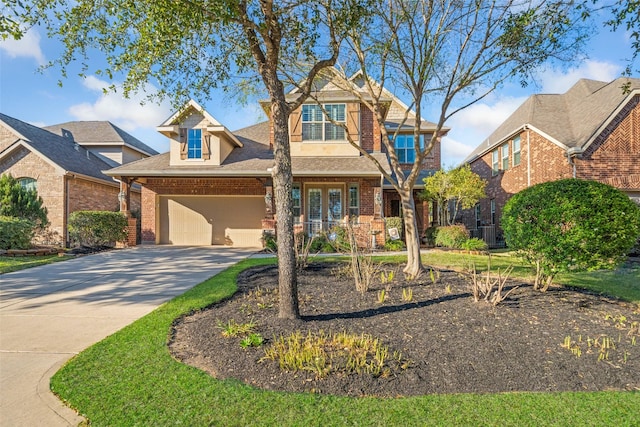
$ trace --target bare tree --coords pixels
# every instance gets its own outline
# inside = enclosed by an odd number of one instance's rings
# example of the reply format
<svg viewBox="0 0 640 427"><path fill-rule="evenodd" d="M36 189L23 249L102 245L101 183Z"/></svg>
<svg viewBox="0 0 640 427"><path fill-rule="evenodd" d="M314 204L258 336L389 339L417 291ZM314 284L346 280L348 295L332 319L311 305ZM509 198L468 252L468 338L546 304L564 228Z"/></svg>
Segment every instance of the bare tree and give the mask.
<svg viewBox="0 0 640 427"><path fill-rule="evenodd" d="M382 141L388 154L391 172L355 142L349 141L377 165L381 173L400 196L404 217L408 258L404 273L411 278L419 275L423 269L420 256L420 237L415 213L414 188L426 157L447 130L445 125L451 116L485 97L505 82L518 78L524 84L538 66L553 60L571 60L582 47L585 29L575 24L580 21L579 12L574 9L572 2L536 0L478 0L470 3L453 0L380 0L366 32L352 32L348 42L351 61L344 63L343 70L359 70L360 85L342 71L344 89L350 89L373 114L382 132ZM409 109L396 127L387 127L385 122L390 91L385 88L390 87L410 100ZM408 127L412 129L416 161L408 165L402 162L395 147L395 142L402 129ZM437 122L428 126L421 114L427 107L438 112ZM419 138L428 130L422 145Z"/></svg>

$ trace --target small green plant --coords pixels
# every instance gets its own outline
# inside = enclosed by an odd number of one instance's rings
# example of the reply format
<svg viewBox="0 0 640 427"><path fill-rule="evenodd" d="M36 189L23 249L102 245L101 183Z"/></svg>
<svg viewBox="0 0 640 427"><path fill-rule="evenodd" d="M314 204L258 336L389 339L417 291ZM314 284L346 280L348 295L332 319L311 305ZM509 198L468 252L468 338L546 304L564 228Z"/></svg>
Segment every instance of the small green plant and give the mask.
<svg viewBox="0 0 640 427"><path fill-rule="evenodd" d="M399 239L397 240L387 240L384 245L384 249L387 251L401 251L405 249L405 242Z"/></svg>
<svg viewBox="0 0 640 427"><path fill-rule="evenodd" d="M258 333L250 333L250 334L243 338L240 343L241 347L247 349L245 348L252 347L257 347L261 346L264 342L264 340L262 336Z"/></svg>
<svg viewBox="0 0 640 427"><path fill-rule="evenodd" d="M413 292L412 288L403 288L402 292L402 296L403 300L407 302L411 302L413 299Z"/></svg>
<svg viewBox="0 0 640 427"><path fill-rule="evenodd" d="M447 284L445 287L445 291L447 294L451 294L452 292L452 288L451 284Z"/></svg>
<svg viewBox="0 0 640 427"><path fill-rule="evenodd" d="M238 324L235 320L231 319L225 324L219 321L218 324L218 328L222 330L222 335L225 337L235 337L244 335L252 333L256 326L257 326L255 322L251 321L246 323Z"/></svg>
<svg viewBox="0 0 640 427"><path fill-rule="evenodd" d="M469 239L468 239L462 243L461 248L462 249L470 251L485 251L487 248L487 244L482 239L476 238L471 238Z"/></svg>
<svg viewBox="0 0 640 427"><path fill-rule="evenodd" d="M386 290L384 289L380 290L379 290L377 294L377 302L381 304L385 302L386 298Z"/></svg>
<svg viewBox="0 0 640 427"><path fill-rule="evenodd" d="M440 271L432 268L430 268L429 271L429 276L431 281L433 285L436 285L440 278Z"/></svg>
<svg viewBox="0 0 640 427"><path fill-rule="evenodd" d="M390 359L389 354L389 349L378 339L366 334L356 335L345 332L335 333L327 333L320 331L316 333L308 332L306 336L298 331L288 336L274 337L273 344L264 349L265 355L262 360L268 360L277 361L281 370L293 372L304 371L309 371L315 374L317 378L322 378L330 373L349 374L368 374L376 377L390 375L393 369L406 369L408 362L403 359L401 353L394 351Z"/></svg>
<svg viewBox="0 0 640 427"><path fill-rule="evenodd" d="M388 273L385 269L385 271L381 271L380 275L381 277L381 283L384 284L391 283L393 280L395 276L395 271L393 270L388 271Z"/></svg>

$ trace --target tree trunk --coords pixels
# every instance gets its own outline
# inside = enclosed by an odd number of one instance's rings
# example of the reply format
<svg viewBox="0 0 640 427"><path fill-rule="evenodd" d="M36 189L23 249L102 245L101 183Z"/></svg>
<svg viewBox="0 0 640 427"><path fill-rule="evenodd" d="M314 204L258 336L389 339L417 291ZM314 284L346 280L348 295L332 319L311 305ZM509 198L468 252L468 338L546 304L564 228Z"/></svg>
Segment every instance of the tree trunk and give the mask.
<svg viewBox="0 0 640 427"><path fill-rule="evenodd" d="M275 201L277 224L277 242L279 281L279 307L278 318L295 319L300 318L298 301L297 278L292 206L292 185L293 181L288 130L288 108L282 91L282 96L272 97L271 116L274 128L274 152L275 164L272 175L274 183Z"/></svg>
<svg viewBox="0 0 640 427"><path fill-rule="evenodd" d="M417 219L415 215L415 203L412 189L399 191L403 210L405 233L405 237L407 248L407 265L403 271L408 278L417 278L423 271L423 267L420 255L420 235L417 224Z"/></svg>

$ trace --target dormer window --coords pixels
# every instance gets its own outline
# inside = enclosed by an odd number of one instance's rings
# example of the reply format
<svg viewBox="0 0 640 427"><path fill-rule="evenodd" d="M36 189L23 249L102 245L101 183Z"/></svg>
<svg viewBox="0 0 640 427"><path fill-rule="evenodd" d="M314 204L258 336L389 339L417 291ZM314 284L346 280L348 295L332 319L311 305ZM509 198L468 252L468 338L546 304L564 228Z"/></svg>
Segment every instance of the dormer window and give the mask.
<svg viewBox="0 0 640 427"><path fill-rule="evenodd" d="M332 123L335 122L346 124L346 104L324 104L322 108L318 105L307 104L302 106L302 141L342 141L346 140L344 127L338 124ZM323 107L327 114L323 114Z"/></svg>
<svg viewBox="0 0 640 427"><path fill-rule="evenodd" d="M202 159L202 129L188 129L187 148L187 159Z"/></svg>

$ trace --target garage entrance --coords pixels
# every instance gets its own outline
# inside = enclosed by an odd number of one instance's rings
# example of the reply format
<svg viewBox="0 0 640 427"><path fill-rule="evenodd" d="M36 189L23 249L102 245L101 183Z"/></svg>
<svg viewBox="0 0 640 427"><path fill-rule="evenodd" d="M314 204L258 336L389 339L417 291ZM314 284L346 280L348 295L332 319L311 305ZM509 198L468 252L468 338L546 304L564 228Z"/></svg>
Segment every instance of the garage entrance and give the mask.
<svg viewBox="0 0 640 427"><path fill-rule="evenodd" d="M163 244L184 245L224 245L238 247L261 247L262 221L265 209L263 196L159 196L159 243Z"/></svg>

